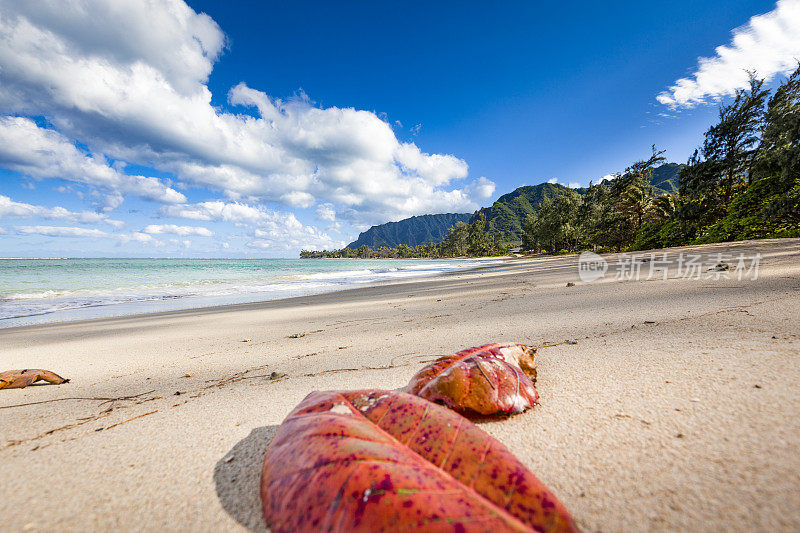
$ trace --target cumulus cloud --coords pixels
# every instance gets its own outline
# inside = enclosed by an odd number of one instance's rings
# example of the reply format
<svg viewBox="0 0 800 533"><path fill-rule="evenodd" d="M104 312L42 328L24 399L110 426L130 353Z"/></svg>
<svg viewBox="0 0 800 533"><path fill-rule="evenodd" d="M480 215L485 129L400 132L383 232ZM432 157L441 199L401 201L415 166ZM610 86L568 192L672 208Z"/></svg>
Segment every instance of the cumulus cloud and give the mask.
<svg viewBox="0 0 800 533"><path fill-rule="evenodd" d="M78 223L87 224L104 223L116 228L122 227L124 222L117 220L110 219L107 214L89 211L73 212L58 206L51 208L14 201L8 196L0 195L0 218L31 218L38 217L50 220L63 220L69 223Z"/></svg>
<svg viewBox="0 0 800 533"><path fill-rule="evenodd" d="M336 218L336 214L334 205L329 203L321 204L316 208L316 215L319 220L334 222Z"/></svg>
<svg viewBox="0 0 800 533"><path fill-rule="evenodd" d="M255 224L274 217L276 212L260 207L252 206L237 202L227 202L216 200L191 204L167 206L162 207L159 212L161 216L168 217L207 221L220 221Z"/></svg>
<svg viewBox="0 0 800 533"><path fill-rule="evenodd" d="M570 182L568 185L569 188L574 189L580 188L580 183L576 182Z"/></svg>
<svg viewBox="0 0 800 533"><path fill-rule="evenodd" d="M697 67L691 76L679 79L669 89L656 96L659 102L672 108L689 108L734 94L736 90L748 86L748 71L755 71L758 76L771 79L778 75L785 74L795 69L800 58L800 0L778 0L775 10L751 18L747 24L733 30L731 44L717 47L713 57L699 57Z"/></svg>
<svg viewBox="0 0 800 533"><path fill-rule="evenodd" d="M341 248L347 244L343 241L337 241L331 238L325 233L313 226L303 224L292 214L288 214L279 219L275 218L265 221L254 231L252 240L246 244L251 248L288 250L300 248L314 250Z"/></svg>
<svg viewBox="0 0 800 533"><path fill-rule="evenodd" d="M182 236L187 236L191 235L207 237L212 237L214 233L208 229L203 227L172 225L147 225L142 231L143 233L152 235L171 234Z"/></svg>
<svg viewBox="0 0 800 533"><path fill-rule="evenodd" d="M247 242L248 247L265 250L285 251L296 249L316 250L341 248L348 244L344 241L337 241L311 226L304 226L300 228L294 228L282 226L275 230L268 230L256 229L253 235L253 239Z"/></svg>
<svg viewBox="0 0 800 533"><path fill-rule="evenodd" d="M89 147L93 157L79 152L85 164L87 157L102 168L104 156L170 173L186 184L217 190L228 199L247 202L270 201L307 209L316 203L333 203L344 218L359 223L372 223L428 212L473 210L489 189L489 184L457 186L468 174L467 164L454 155L425 153L413 143L399 142L390 124L373 113L349 108L319 108L304 97L283 101L240 83L228 92L229 106L254 109L256 116L227 112L214 107L206 80L225 44L225 36L210 17L196 13L180 0L152 0L148 2L118 2L95 0L62 4L0 0L0 112L44 116L57 129L37 133L47 138L59 135L75 150L72 138ZM140 194L164 202L184 203L183 196L151 178L126 181L130 187L160 186L160 193L136 193L118 184L112 189L124 194ZM33 176L53 175L31 162L24 163ZM31 130L31 124L14 123L14 127ZM82 175L60 168L59 173ZM15 164L9 155L5 164Z"/></svg>
<svg viewBox="0 0 800 533"><path fill-rule="evenodd" d="M485 177L480 177L472 183L472 187L476 196L482 200L486 200L490 198L494 193L496 186L494 182Z"/></svg>
<svg viewBox="0 0 800 533"><path fill-rule="evenodd" d="M153 241L152 236L139 232L127 233L123 234L111 233L97 229L74 227L52 226L15 226L15 230L18 234L27 235L37 235L53 237L101 238L114 239L122 243L126 243L132 241L146 243Z"/></svg>
<svg viewBox="0 0 800 533"><path fill-rule="evenodd" d="M316 227L304 224L292 213L275 211L261 206L252 206L237 202L210 201L193 204L165 206L160 210L160 216L196 220L229 222L254 226L253 238L248 242L248 246L253 248L287 250L302 248L310 249L339 248L345 245L345 242L337 241Z"/></svg>
<svg viewBox="0 0 800 533"><path fill-rule="evenodd" d="M67 51L75 57L96 56L107 58L111 63L126 64L141 61L158 69L169 83L180 91L190 92L197 83L207 80L213 64L225 46L225 36L209 15L196 13L181 0L170 0L159 2L91 1L75 2L29 1L2 0L0 6L10 24L28 27L29 36L41 32L60 39L71 47ZM120 31L119 23L124 24L124 31Z"/></svg>
<svg viewBox="0 0 800 533"><path fill-rule="evenodd" d="M146 199L163 203L177 203L186 201L186 196L166 186L157 178L134 175L127 175L110 166L104 157L87 154L77 148L73 142L60 133L51 129L41 128L30 118L6 116L0 118L0 166L16 171L37 179L58 178L81 183L97 187L107 192L111 199L107 204L116 207L122 200L121 193L130 194Z"/></svg>
<svg viewBox="0 0 800 533"><path fill-rule="evenodd" d="M551 184L555 184L558 183L558 178L549 178L547 182Z"/></svg>

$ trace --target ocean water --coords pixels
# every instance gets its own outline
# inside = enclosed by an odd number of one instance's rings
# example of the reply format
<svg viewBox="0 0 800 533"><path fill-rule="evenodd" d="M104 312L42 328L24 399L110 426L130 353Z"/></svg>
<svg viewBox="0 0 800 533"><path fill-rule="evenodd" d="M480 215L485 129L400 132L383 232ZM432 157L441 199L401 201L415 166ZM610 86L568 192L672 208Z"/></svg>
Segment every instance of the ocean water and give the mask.
<svg viewBox="0 0 800 533"><path fill-rule="evenodd" d="M263 301L328 292L396 280L405 280L433 276L487 263L465 260L291 259L0 259L0 328L23 325L206 307L227 304Z"/></svg>

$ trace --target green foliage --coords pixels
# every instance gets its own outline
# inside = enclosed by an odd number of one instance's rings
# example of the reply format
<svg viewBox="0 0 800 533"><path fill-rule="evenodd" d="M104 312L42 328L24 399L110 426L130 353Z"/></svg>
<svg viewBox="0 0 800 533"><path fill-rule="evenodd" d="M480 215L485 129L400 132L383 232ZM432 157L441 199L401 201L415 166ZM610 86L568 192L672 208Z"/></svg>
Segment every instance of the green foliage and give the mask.
<svg viewBox="0 0 800 533"><path fill-rule="evenodd" d="M713 223L725 215L734 196L742 191L752 179L752 172L759 150L759 142L765 119L765 103L770 93L763 88L763 81L751 76L749 89L737 90L734 102L720 107L719 122L708 129L702 146L690 159L680 176L680 193L688 198L693 209L686 212L684 218L693 220L699 229Z"/></svg>
<svg viewBox="0 0 800 533"><path fill-rule="evenodd" d="M769 180L766 186L771 197L764 206L765 219L774 224L796 226L800 223L800 139L800 65L786 82L780 86L770 100L765 119L766 123L757 161L754 170L754 177Z"/></svg>
<svg viewBox="0 0 800 533"><path fill-rule="evenodd" d="M579 219L579 214L583 201L580 194L569 189L565 189L554 196L544 200L535 214L529 215L525 225L525 232L523 236L523 242L526 248L537 251L544 250L553 253L562 249L573 251L578 247L583 235L583 231Z"/></svg>
<svg viewBox="0 0 800 533"><path fill-rule="evenodd" d="M632 251L662 248L684 245L691 241L691 237L687 235L685 226L678 220L668 219L648 223L643 225L636 237L636 241L627 249Z"/></svg>
<svg viewBox="0 0 800 533"><path fill-rule="evenodd" d="M485 217L481 212L478 218L469 224L468 231L468 241L467 254L473 256L483 256L490 255L491 249L491 245L488 237L485 232L484 228L486 224Z"/></svg>
<svg viewBox="0 0 800 533"><path fill-rule="evenodd" d="M453 227L449 229L445 237L440 246L440 251L443 256L448 257L457 257L466 255L469 241L469 226L463 222L457 222Z"/></svg>
<svg viewBox="0 0 800 533"><path fill-rule="evenodd" d="M654 170L660 168L658 164L664 160L663 153L658 151L653 147L649 158L633 163L624 173L615 179L591 186L584 196L584 205L579 211L578 225L583 229L583 246L597 246L618 251L633 245L640 231L645 224L665 219L675 209L674 202L667 196L658 196L657 190L652 184Z"/></svg>

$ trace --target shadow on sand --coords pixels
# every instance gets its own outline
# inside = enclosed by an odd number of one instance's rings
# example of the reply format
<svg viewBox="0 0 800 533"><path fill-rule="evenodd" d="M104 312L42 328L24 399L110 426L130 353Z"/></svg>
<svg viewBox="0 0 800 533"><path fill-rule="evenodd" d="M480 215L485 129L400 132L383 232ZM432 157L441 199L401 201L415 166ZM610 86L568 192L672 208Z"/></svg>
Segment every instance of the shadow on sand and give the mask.
<svg viewBox="0 0 800 533"><path fill-rule="evenodd" d="M277 432L278 425L254 428L247 437L240 441L216 463L213 477L218 497L222 506L230 516L249 530L255 532L265 532L269 531L264 522L261 514L260 483L263 460L267 448ZM232 457L230 461L225 460Z"/></svg>

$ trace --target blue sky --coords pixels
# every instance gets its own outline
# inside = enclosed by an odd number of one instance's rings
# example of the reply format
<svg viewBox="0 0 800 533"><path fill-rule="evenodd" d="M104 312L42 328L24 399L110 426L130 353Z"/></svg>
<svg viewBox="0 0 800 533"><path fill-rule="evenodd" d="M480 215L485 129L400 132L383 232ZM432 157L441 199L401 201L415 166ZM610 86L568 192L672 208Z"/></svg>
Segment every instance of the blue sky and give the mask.
<svg viewBox="0 0 800 533"><path fill-rule="evenodd" d="M89 0L52 11L46 3L0 0L0 256L212 256L293 257L300 248L341 247L370 225L422 213L472 211L519 186L553 180L582 187L647 155L654 142L673 161L685 161L717 114L716 103L745 82L744 68L755 69L775 84L800 55L800 0L716 2L579 2L435 3L331 2L287 3L156 0L152 2Z"/></svg>

